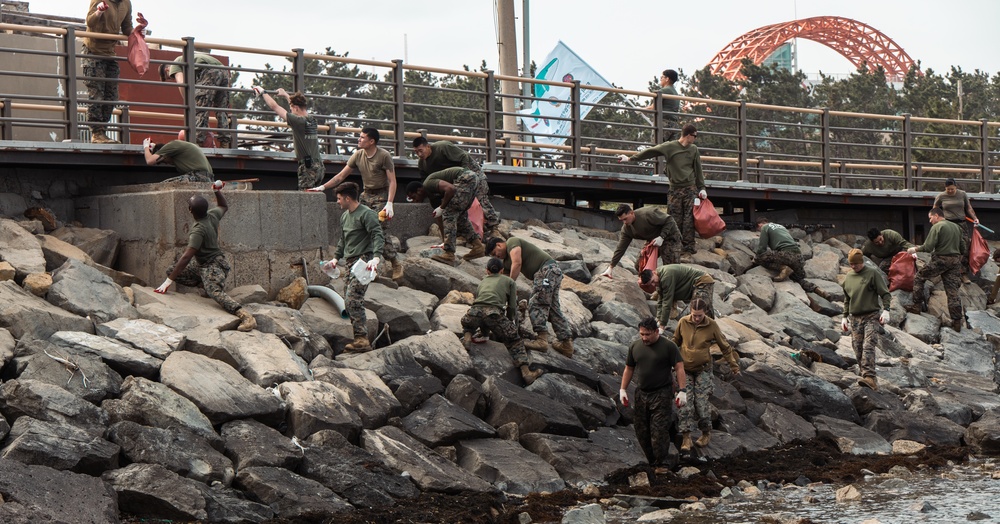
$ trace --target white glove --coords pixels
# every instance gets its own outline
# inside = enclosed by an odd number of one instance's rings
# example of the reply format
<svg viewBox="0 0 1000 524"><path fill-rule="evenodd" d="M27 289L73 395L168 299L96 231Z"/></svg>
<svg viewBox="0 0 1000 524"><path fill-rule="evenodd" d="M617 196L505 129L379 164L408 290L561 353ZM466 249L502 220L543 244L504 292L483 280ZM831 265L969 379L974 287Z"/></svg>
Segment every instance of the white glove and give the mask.
<svg viewBox="0 0 1000 524"><path fill-rule="evenodd" d="M890 322L890 314L888 310L883 310L879 318L879 320L880 324L884 325Z"/></svg>
<svg viewBox="0 0 1000 524"><path fill-rule="evenodd" d="M96 6L97 11L102 12L106 11L107 10L109 6L106 2L103 1Z"/></svg>
<svg viewBox="0 0 1000 524"><path fill-rule="evenodd" d="M440 207L436 207L432 212L432 216L435 218L440 218L443 216L444 210Z"/></svg>
<svg viewBox="0 0 1000 524"><path fill-rule="evenodd" d="M367 263L366 268L367 270L371 271L377 269L378 266L380 262L380 258L378 257L374 257Z"/></svg>
<svg viewBox="0 0 1000 524"><path fill-rule="evenodd" d="M393 207L393 203L391 202L387 202L383 209L385 211L386 219L392 219L394 215Z"/></svg>
<svg viewBox="0 0 1000 524"><path fill-rule="evenodd" d="M626 407L628 407L629 403L629 399L628 394L626 389L620 389L619 394L619 399L622 405Z"/></svg>
<svg viewBox="0 0 1000 524"><path fill-rule="evenodd" d="M659 334L664 337L667 333L666 327L661 325L661 326L658 327Z"/></svg>
<svg viewBox="0 0 1000 524"><path fill-rule="evenodd" d="M311 188L305 190L308 192L324 192L326 187L322 185Z"/></svg>
<svg viewBox="0 0 1000 524"><path fill-rule="evenodd" d="M169 288L169 287L175 282L168 277L159 287L154 290L155 293L161 294L165 294Z"/></svg>
<svg viewBox="0 0 1000 524"><path fill-rule="evenodd" d="M325 271L331 270L335 268L337 265L338 259L334 258L325 263L322 268Z"/></svg>
<svg viewBox="0 0 1000 524"><path fill-rule="evenodd" d="M841 326L843 331L848 331L849 327L849 320L846 316L842 319Z"/></svg>
<svg viewBox="0 0 1000 524"><path fill-rule="evenodd" d="M687 395L685 391L681 391L676 394L675 403L678 408L685 406L687 402Z"/></svg>
<svg viewBox="0 0 1000 524"><path fill-rule="evenodd" d="M619 163L624 163L629 161L629 156L624 154L619 154L617 156Z"/></svg>
<svg viewBox="0 0 1000 524"><path fill-rule="evenodd" d="M699 198L703 200L707 199L707 194L706 190L702 189L704 190L699 191L698 196Z"/></svg>
<svg viewBox="0 0 1000 524"><path fill-rule="evenodd" d="M664 240L663 238L658 236L652 240L652 242L655 246L659 247L663 245Z"/></svg>
<svg viewBox="0 0 1000 524"><path fill-rule="evenodd" d="M212 185L212 190L217 191L221 190L225 186L226 182L219 180L215 180Z"/></svg>
<svg viewBox="0 0 1000 524"><path fill-rule="evenodd" d="M978 218L973 221L974 226L978 226L980 223L979 219Z"/></svg>
<svg viewBox="0 0 1000 524"><path fill-rule="evenodd" d="M143 140L143 149L144 151L150 148L151 142L151 138L148 137Z"/></svg>
<svg viewBox="0 0 1000 524"><path fill-rule="evenodd" d="M260 86L255 85L251 87L255 97L258 98L264 93L264 89Z"/></svg>
<svg viewBox="0 0 1000 524"><path fill-rule="evenodd" d="M907 249L907 253L914 255L916 254L916 247L911 247Z"/></svg>
<svg viewBox="0 0 1000 524"><path fill-rule="evenodd" d="M444 248L444 244L442 243L438 244L436 244L429 247L432 249L442 249Z"/></svg>
<svg viewBox="0 0 1000 524"><path fill-rule="evenodd" d="M604 272L599 275L605 277L606 277L610 279L613 279L612 272L612 268L609 264L609 266Z"/></svg>

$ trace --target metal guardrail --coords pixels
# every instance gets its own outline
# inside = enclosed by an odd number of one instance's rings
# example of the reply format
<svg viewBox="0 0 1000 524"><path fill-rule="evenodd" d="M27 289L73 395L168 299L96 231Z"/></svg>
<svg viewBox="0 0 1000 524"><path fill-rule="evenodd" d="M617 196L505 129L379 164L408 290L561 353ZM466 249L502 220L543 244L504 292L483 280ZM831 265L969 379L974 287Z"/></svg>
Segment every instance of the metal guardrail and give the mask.
<svg viewBox="0 0 1000 524"><path fill-rule="evenodd" d="M408 141L416 136L455 141L483 162L528 167L631 173L662 173L662 162L622 166L613 158L662 142L671 130L671 121L697 124L706 178L723 181L853 189L938 190L945 178L954 177L966 191L996 193L1000 168L1000 122L924 118L910 115L880 115L653 94L646 92L504 76L488 71L456 70L311 53L298 49L287 51L149 37L150 46L179 51L186 69L193 63L195 51L228 55L231 63L274 58L289 61L283 70L223 66L233 79L228 91L232 97L251 97L249 75L278 79L289 91L302 90L318 107L332 110L318 113L321 142L329 153L345 153L353 148L353 135L366 125L383 130L381 145L400 157L408 154ZM0 53L16 53L59 65L50 71L0 64L0 139L15 141L24 130L36 128L58 130L69 140L79 140L88 123L77 115L86 113L87 99L79 91L86 77L79 73L77 38L84 37L125 41L124 37L61 28L0 24L0 31L58 39L57 50L0 47ZM188 104L119 100L115 113L122 142L128 142L132 134L173 134L182 129L195 136L195 111L215 109L194 105L194 85L124 78L119 83L143 89L186 90ZM498 81L568 88L571 94L568 116L553 119L569 122L571 132L562 145L538 145L533 139L549 135L500 129L504 117L518 114L502 110L504 98L513 98L516 108L549 101L542 97L500 94ZM242 148L290 148L290 132L270 110L232 108L229 133ZM16 90L17 80L36 79L58 83L61 95L55 96ZM599 103L580 102L583 89L603 91L608 95ZM665 113L665 99L679 99L686 108L680 113ZM653 102L651 111L636 107L631 101ZM153 75L160 64L173 62L153 59L149 67ZM580 109L591 108L586 118L580 118Z"/></svg>

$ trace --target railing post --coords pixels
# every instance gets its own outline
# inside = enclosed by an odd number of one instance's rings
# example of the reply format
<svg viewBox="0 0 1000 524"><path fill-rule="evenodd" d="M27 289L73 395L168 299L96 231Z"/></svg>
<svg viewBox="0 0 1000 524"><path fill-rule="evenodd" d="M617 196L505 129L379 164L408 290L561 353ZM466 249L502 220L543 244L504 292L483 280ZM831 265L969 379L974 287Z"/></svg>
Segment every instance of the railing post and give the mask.
<svg viewBox="0 0 1000 524"><path fill-rule="evenodd" d="M496 143L497 138L495 100L495 82L494 71L488 69L485 81L486 123L485 137L487 142L486 159L487 164L497 162L498 154Z"/></svg>
<svg viewBox="0 0 1000 524"><path fill-rule="evenodd" d="M130 113L128 104L121 107L121 115L119 119L120 132L119 137L121 144L130 144Z"/></svg>
<svg viewBox="0 0 1000 524"><path fill-rule="evenodd" d="M66 117L67 121L66 138L72 141L79 140L78 111L78 105L77 82L78 82L76 61L77 62L75 29L71 26L67 26L67 31L63 41L66 58L64 66L66 74L66 93L67 97L66 108Z"/></svg>
<svg viewBox="0 0 1000 524"><path fill-rule="evenodd" d="M513 165L512 157L511 153L511 137L506 135L502 137L504 153L502 159L502 164L507 166Z"/></svg>
<svg viewBox="0 0 1000 524"><path fill-rule="evenodd" d="M304 49L300 48L291 49L295 54L293 67L295 73L293 91L301 91L303 94L307 92L305 79L306 67L304 53Z"/></svg>
<svg viewBox="0 0 1000 524"><path fill-rule="evenodd" d="M832 156L830 134L830 125L831 127L829 108L823 108L823 112L821 115L821 126L822 138L821 143L822 165L822 170L821 174L822 180L821 185L824 187L831 187L831 168ZM839 187L844 188L843 178L841 175L839 182Z"/></svg>
<svg viewBox="0 0 1000 524"><path fill-rule="evenodd" d="M740 101L737 118L737 132L738 166L740 178L743 182L750 182L750 176L748 162L749 158L748 151L748 142L747 133L748 129L747 122L747 107L745 101Z"/></svg>
<svg viewBox="0 0 1000 524"><path fill-rule="evenodd" d="M657 145L666 141L667 133L664 128L663 107L664 102L658 91L654 95L653 103L654 109L653 121L654 127L653 145ZM655 169L654 174L665 173L665 159L661 156L657 156L655 162Z"/></svg>
<svg viewBox="0 0 1000 524"><path fill-rule="evenodd" d="M392 60L394 65L393 70L394 94L394 115L395 119L394 129L395 133L396 155L401 157L405 155L406 148L405 131L405 90L403 60L399 59Z"/></svg>
<svg viewBox="0 0 1000 524"><path fill-rule="evenodd" d="M571 90L571 125L572 129L571 164L572 168L581 168L582 121L580 117L581 111L581 85L579 80L574 80Z"/></svg>
<svg viewBox="0 0 1000 524"><path fill-rule="evenodd" d="M3 120L0 124L0 139L7 140L13 140L13 121L12 102L10 98L6 98L1 100L0 101L0 116Z"/></svg>
<svg viewBox="0 0 1000 524"><path fill-rule="evenodd" d="M196 117L197 110L196 91L196 73L194 65L195 55L195 37L183 37L185 44L182 52L185 63L183 67L185 82L184 88L185 96L185 111L184 128L186 129L187 141L194 143L198 143Z"/></svg>
<svg viewBox="0 0 1000 524"><path fill-rule="evenodd" d="M980 162L982 183L983 193L993 193L991 185L991 181L989 161L989 128L987 119L981 119L980 134L980 149L981 155Z"/></svg>
<svg viewBox="0 0 1000 524"><path fill-rule="evenodd" d="M917 190L914 178L913 169L912 134L912 122L910 113L903 113L903 148L904 190Z"/></svg>

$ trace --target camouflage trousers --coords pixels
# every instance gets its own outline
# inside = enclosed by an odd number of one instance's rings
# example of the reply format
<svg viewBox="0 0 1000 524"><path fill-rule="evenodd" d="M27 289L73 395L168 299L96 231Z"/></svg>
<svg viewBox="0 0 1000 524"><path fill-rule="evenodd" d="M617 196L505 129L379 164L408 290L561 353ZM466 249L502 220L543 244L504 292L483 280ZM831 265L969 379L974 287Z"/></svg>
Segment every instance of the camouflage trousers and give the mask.
<svg viewBox="0 0 1000 524"><path fill-rule="evenodd" d="M384 208L388 200L388 188L384 188L372 191L364 190L359 197L359 202L378 213ZM398 239L389 236L390 220L385 220L380 222L384 237L383 258L389 261L393 261L397 259L397 251L396 247Z"/></svg>
<svg viewBox="0 0 1000 524"><path fill-rule="evenodd" d="M303 162L299 162L297 170L297 180L299 190L304 190L317 186L322 180L325 173L325 169L322 160L316 160L314 159L309 167Z"/></svg>
<svg viewBox="0 0 1000 524"><path fill-rule="evenodd" d="M754 264L762 266L773 271L781 271L782 266L789 266L793 271L790 277L792 281L799 283L802 288L808 292L813 292L817 287L813 284L805 280L806 276L804 269L804 265L801 254L788 251L776 251L770 250L762 254L756 256L754 260Z"/></svg>
<svg viewBox="0 0 1000 524"><path fill-rule="evenodd" d="M715 319L714 300L714 280L710 282L696 282L692 291L692 299L701 298L707 305L706 316Z"/></svg>
<svg viewBox="0 0 1000 524"><path fill-rule="evenodd" d="M444 251L455 252L456 238L460 234L468 241L479 238L468 218L468 210L478 192L479 180L474 172L466 170L455 181L455 193L445 209L443 214L444 236Z"/></svg>
<svg viewBox="0 0 1000 524"><path fill-rule="evenodd" d="M850 325L852 333L852 345L859 367L859 374L863 377L876 377L875 360L876 344L878 343L881 329L878 321L880 314L879 310L871 313L850 316Z"/></svg>
<svg viewBox="0 0 1000 524"><path fill-rule="evenodd" d="M195 89L195 96L196 106L200 108L216 108L217 127L220 131L219 146L228 149L231 145L230 136L228 132L230 126L229 113L225 110L229 108L229 93L227 89L230 83L229 75L227 71L219 69L212 69L198 68ZM199 145L204 144L207 136L207 131L202 129L209 127L209 111L202 109L196 111L195 120L197 130L197 141Z"/></svg>
<svg viewBox="0 0 1000 524"><path fill-rule="evenodd" d="M962 233L960 249L961 255L961 261L960 268L962 274L969 274L969 257L971 245L973 224L964 219L960 221L955 221L961 230Z"/></svg>
<svg viewBox="0 0 1000 524"><path fill-rule="evenodd" d="M115 105L119 98L118 79L120 75L120 69L117 61L110 57L106 59L94 58L87 58L83 60L83 75L90 78L84 81L88 91L88 98L92 103L88 107L87 120L91 122L90 127L93 132L103 132L107 126L101 124L110 121ZM90 54L91 52L87 47L83 45L83 54Z"/></svg>
<svg viewBox="0 0 1000 524"><path fill-rule="evenodd" d="M554 261L542 266L535 274L533 281L532 293L528 302L528 315L535 333L546 332L546 321L550 321L558 340L566 340L573 337L568 324L561 310L559 295L563 274L561 269Z"/></svg>
<svg viewBox="0 0 1000 524"><path fill-rule="evenodd" d="M681 254L681 239L680 232L673 217L668 216L666 225L665 226L668 230L668 236L659 247L658 254L663 265L666 265L679 263L679 259ZM640 260L637 257L635 265L637 272L641 272L639 265Z"/></svg>
<svg viewBox="0 0 1000 524"><path fill-rule="evenodd" d="M486 176L477 162L471 159L471 163L475 165L477 169L467 168L475 172L478 182L478 187L475 194L475 198L477 198L483 211L484 217L483 229L484 233L494 230L500 223L499 213L496 211L491 202L488 182Z"/></svg>
<svg viewBox="0 0 1000 524"><path fill-rule="evenodd" d="M200 265L194 260L190 261L186 268L181 272L175 281L179 284L190 287L202 287L210 298L214 300L226 311L231 314L235 314L242 306L224 292L225 281L231 268L224 255L219 255L204 265Z"/></svg>
<svg viewBox="0 0 1000 524"><path fill-rule="evenodd" d="M350 257L345 260L346 267L345 300L345 307L349 315L355 337L368 337L368 332L366 324L367 320L366 316L364 299L368 284L361 284L350 269L358 259L368 261L371 257L366 255L359 257Z"/></svg>
<svg viewBox="0 0 1000 524"><path fill-rule="evenodd" d="M202 182L213 183L212 175L202 171L193 171L188 173L163 180L161 183L188 182Z"/></svg>
<svg viewBox="0 0 1000 524"><path fill-rule="evenodd" d="M681 433L690 433L696 426L703 432L710 431L712 426L710 397L714 390L712 364L709 364L703 371L695 373L686 373L687 380L684 390L687 396L687 403L679 409L679 429Z"/></svg>
<svg viewBox="0 0 1000 524"><path fill-rule="evenodd" d="M962 307L959 293L961 286L961 255L950 255L946 256L932 255L930 262L917 272L914 281L912 295L914 304L925 305L924 286L926 281L936 276L940 275L947 298L949 316L953 322L963 318Z"/></svg>
<svg viewBox="0 0 1000 524"><path fill-rule="evenodd" d="M483 333L490 333L494 339L505 345L516 367L529 364L528 357L523 342L513 321L506 317L501 309L494 306L474 306L462 317L461 322L464 332L469 333L474 333L476 329L480 329Z"/></svg>
<svg viewBox="0 0 1000 524"><path fill-rule="evenodd" d="M668 213L673 217L676 222L680 232L680 239L683 250L692 254L696 252L694 218L693 214L694 200L697 195L697 189L694 187L685 187L683 188L671 188L668 193Z"/></svg>
<svg viewBox="0 0 1000 524"><path fill-rule="evenodd" d="M655 467L660 466L668 466L669 448L676 435L673 388L669 386L648 392L636 388L634 407L634 427L637 439L650 465Z"/></svg>

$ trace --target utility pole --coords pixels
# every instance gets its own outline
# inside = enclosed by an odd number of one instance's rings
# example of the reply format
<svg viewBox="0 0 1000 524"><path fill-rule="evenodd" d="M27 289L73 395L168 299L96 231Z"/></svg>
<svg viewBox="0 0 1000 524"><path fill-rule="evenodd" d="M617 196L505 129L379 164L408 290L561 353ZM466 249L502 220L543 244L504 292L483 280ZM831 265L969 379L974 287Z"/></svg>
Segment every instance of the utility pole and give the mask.
<svg viewBox="0 0 1000 524"><path fill-rule="evenodd" d="M515 16L513 0L497 0L499 67L501 75L514 77L518 77ZM502 101L503 119L503 129L508 136L515 140L518 136L517 119L515 115L515 98L519 93L518 81L501 80Z"/></svg>
<svg viewBox="0 0 1000 524"><path fill-rule="evenodd" d="M532 78L530 53L529 0L522 0L522 42L523 46L522 55L522 78ZM522 92L523 96L528 97L532 96L532 85L528 82L522 82ZM529 103L525 100L524 104Z"/></svg>

